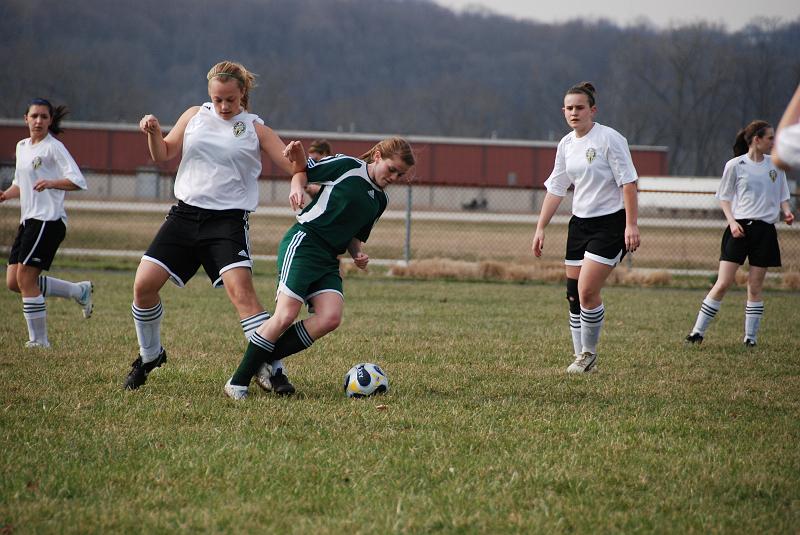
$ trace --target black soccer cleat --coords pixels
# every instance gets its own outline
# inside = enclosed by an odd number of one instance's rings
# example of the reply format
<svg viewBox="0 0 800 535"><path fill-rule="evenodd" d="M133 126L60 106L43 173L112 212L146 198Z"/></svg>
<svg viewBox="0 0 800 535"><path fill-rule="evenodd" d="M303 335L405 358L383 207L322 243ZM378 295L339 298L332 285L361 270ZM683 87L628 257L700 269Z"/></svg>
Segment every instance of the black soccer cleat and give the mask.
<svg viewBox="0 0 800 535"><path fill-rule="evenodd" d="M750 348L756 347L756 341L753 340L748 338L749 339L745 339L743 343L745 347Z"/></svg>
<svg viewBox="0 0 800 535"><path fill-rule="evenodd" d="M287 376L281 371L270 377L270 381L272 390L275 394L287 396L295 393L295 387L290 382Z"/></svg>
<svg viewBox="0 0 800 535"><path fill-rule="evenodd" d="M150 372L156 368L162 366L167 360L166 351L162 348L157 358L151 362L143 363L140 355L132 364L132 367L122 387L126 390L133 390L137 389L145 383Z"/></svg>
<svg viewBox="0 0 800 535"><path fill-rule="evenodd" d="M692 333L687 335L684 341L686 345L701 345L703 341L703 336L698 333Z"/></svg>

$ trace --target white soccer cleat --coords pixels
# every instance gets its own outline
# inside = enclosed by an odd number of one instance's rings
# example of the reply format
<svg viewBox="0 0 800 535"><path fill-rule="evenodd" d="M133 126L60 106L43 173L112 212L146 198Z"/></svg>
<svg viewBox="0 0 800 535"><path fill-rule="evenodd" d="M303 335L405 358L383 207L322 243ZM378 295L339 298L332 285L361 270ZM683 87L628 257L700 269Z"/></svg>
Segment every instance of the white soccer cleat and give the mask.
<svg viewBox="0 0 800 535"><path fill-rule="evenodd" d="M234 400L242 400L247 398L248 392L248 387L236 385L231 384L231 377L226 383L224 387L224 392L226 396Z"/></svg>
<svg viewBox="0 0 800 535"><path fill-rule="evenodd" d="M265 363L258 371L255 377L256 384L260 387L265 391L268 392L272 391L272 384L271 380L272 372L272 367L270 363Z"/></svg>
<svg viewBox="0 0 800 535"><path fill-rule="evenodd" d="M45 342L34 340L32 341L28 341L25 343L25 347L28 348L33 348L48 349L51 347L49 343L50 342Z"/></svg>
<svg viewBox="0 0 800 535"><path fill-rule="evenodd" d="M589 352L584 352L580 355L576 356L575 360L567 369L567 373L591 373L595 370L595 366L597 355Z"/></svg>
<svg viewBox="0 0 800 535"><path fill-rule="evenodd" d="M83 317L86 319L90 318L93 312L93 301L92 297L93 291L93 284L89 281L84 281L77 283L81 288L81 296L75 300L82 308Z"/></svg>

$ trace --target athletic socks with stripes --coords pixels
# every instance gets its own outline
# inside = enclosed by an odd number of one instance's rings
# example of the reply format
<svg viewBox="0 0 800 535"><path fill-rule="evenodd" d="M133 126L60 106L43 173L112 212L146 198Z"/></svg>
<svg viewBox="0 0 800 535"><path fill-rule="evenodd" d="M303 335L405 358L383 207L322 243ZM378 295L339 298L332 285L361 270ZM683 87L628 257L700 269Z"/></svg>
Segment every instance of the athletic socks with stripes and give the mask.
<svg viewBox="0 0 800 535"><path fill-rule="evenodd" d="M38 297L22 297L23 307L23 314L25 318L29 334L29 341L34 342L38 342L45 346L49 346L49 342L47 334L46 311L46 305L44 297L41 293Z"/></svg>
<svg viewBox="0 0 800 535"><path fill-rule="evenodd" d="M577 356L581 355L583 346L581 334L581 318L580 314L574 314L570 311L569 318L569 325L573 343L574 353Z"/></svg>
<svg viewBox="0 0 800 535"><path fill-rule="evenodd" d="M704 336L707 329L719 310L722 303L707 296L701 304L695 325L691 334L695 334L696 333Z"/></svg>
<svg viewBox="0 0 800 535"><path fill-rule="evenodd" d="M604 320L604 306L601 302L599 306L593 309L588 309L581 306L580 313L580 326L581 332L582 352L589 352L593 354L597 354L597 345L599 340L602 327Z"/></svg>
<svg viewBox="0 0 800 535"><path fill-rule="evenodd" d="M82 288L76 283L55 278L50 276L40 275L38 278L38 285L41 290L43 296L48 297L55 297L77 299L81 298Z"/></svg>
<svg viewBox="0 0 800 535"><path fill-rule="evenodd" d="M270 313L263 311L243 319L240 322L246 340L249 341L251 337L256 331L266 320L270 318ZM284 367L282 360L279 359L272 363L272 375L282 372Z"/></svg>
<svg viewBox="0 0 800 535"><path fill-rule="evenodd" d="M138 341L140 346L139 351L143 363L151 362L157 358L162 348L160 337L160 327L163 316L163 308L160 301L157 305L151 308L142 308L138 307L133 303L131 307L133 317Z"/></svg>
<svg viewBox="0 0 800 535"><path fill-rule="evenodd" d="M288 328L279 338L275 344L273 358L284 358L306 349L312 345L314 341L308 333L302 321L298 321ZM276 360L272 365L274 370Z"/></svg>
<svg viewBox="0 0 800 535"><path fill-rule="evenodd" d="M750 301L748 300L746 304L745 313L745 340L749 339L755 342L756 340L764 310L764 305L763 301Z"/></svg>
<svg viewBox="0 0 800 535"><path fill-rule="evenodd" d="M275 344L261 336L257 331L251 337L244 354L243 358L231 379L231 384L234 385L248 387L252 378L265 362L270 362L273 358L273 352L275 348Z"/></svg>

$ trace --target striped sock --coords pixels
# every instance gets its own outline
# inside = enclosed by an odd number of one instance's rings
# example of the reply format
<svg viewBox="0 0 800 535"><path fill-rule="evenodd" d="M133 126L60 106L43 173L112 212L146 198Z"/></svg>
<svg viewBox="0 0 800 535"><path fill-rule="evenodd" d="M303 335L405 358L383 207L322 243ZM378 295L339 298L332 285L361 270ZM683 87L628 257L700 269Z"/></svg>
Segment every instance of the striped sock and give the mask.
<svg viewBox="0 0 800 535"><path fill-rule="evenodd" d="M245 337L249 341L251 337L256 331L270 316L269 312L263 311L249 317L245 318L240 321ZM272 363L272 376L278 373L282 373L284 367L282 360L278 359Z"/></svg>
<svg viewBox="0 0 800 535"><path fill-rule="evenodd" d="M701 304L695 325L692 331L692 334L697 333L703 336L711 322L714 318L719 310L721 305L721 301L717 301L707 296Z"/></svg>
<svg viewBox="0 0 800 535"><path fill-rule="evenodd" d="M306 349L310 347L315 342L308 333L302 321L298 321L285 331L276 342L274 351L273 358L284 358ZM274 370L275 362L272 363Z"/></svg>
<svg viewBox="0 0 800 535"><path fill-rule="evenodd" d="M163 310L162 303L160 302L155 306L148 309L138 307L133 303L131 307L133 317L138 341L140 346L139 351L143 363L151 362L157 358L162 348L160 337L160 326L163 316Z"/></svg>
<svg viewBox="0 0 800 535"><path fill-rule="evenodd" d="M245 352L243 358L231 379L231 384L239 386L249 386L251 379L264 363L272 360L272 355L275 348L275 344L261 336L257 331L251 337Z"/></svg>
<svg viewBox="0 0 800 535"><path fill-rule="evenodd" d="M749 339L755 342L764 310L764 305L763 301L750 301L748 300L746 304L745 315L745 339Z"/></svg>
<svg viewBox="0 0 800 535"><path fill-rule="evenodd" d="M38 284L43 296L48 297L56 297L76 299L80 298L82 290L80 286L76 283L55 278L50 276L40 275L38 278Z"/></svg>
<svg viewBox="0 0 800 535"><path fill-rule="evenodd" d="M48 346L49 344L47 333L46 314L46 304L43 294L35 297L22 297L23 307L23 314L25 318L29 334L29 341L36 341Z"/></svg>
<svg viewBox="0 0 800 535"><path fill-rule="evenodd" d="M580 316L581 330L582 352L589 352L593 354L597 354L597 345L599 340L602 327L604 320L604 306L601 302L599 306L593 309L587 309L582 306Z"/></svg>
<svg viewBox="0 0 800 535"><path fill-rule="evenodd" d="M581 323L581 318L580 314L574 314L570 312L569 317L569 325L573 343L574 353L578 357L582 352Z"/></svg>

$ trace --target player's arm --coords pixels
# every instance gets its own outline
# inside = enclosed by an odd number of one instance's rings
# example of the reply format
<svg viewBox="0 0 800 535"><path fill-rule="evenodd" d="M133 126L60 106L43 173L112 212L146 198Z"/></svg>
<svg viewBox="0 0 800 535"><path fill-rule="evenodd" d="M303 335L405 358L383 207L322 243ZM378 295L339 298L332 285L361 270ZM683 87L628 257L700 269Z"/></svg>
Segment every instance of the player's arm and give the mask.
<svg viewBox="0 0 800 535"><path fill-rule="evenodd" d="M296 211L304 206L305 202L305 195L304 197L305 188L308 182L307 173L305 172L294 173L292 177L291 182L289 199L291 208Z"/></svg>
<svg viewBox="0 0 800 535"><path fill-rule="evenodd" d="M561 202L563 197L548 192L545 197L537 223L536 229L532 244L532 249L536 257L541 257L543 248L545 235L544 230L552 218Z"/></svg>
<svg viewBox="0 0 800 535"><path fill-rule="evenodd" d="M782 201L781 203L781 207L784 217L785 224L792 225L795 218L790 204L788 201Z"/></svg>
<svg viewBox="0 0 800 535"><path fill-rule="evenodd" d="M626 225L624 235L626 250L630 252L636 251L640 244L640 236L638 226L638 192L637 181L626 183L622 186L623 192L623 199L626 215Z"/></svg>
<svg viewBox="0 0 800 535"><path fill-rule="evenodd" d="M190 119L196 115L201 108L195 105L184 112L170 131L167 136L163 136L160 124L156 116L148 114L144 116L140 122L140 130L147 135L148 148L150 152L152 159L157 162L167 161L174 158L179 155L182 149L183 139L186 127Z"/></svg>
<svg viewBox="0 0 800 535"><path fill-rule="evenodd" d="M799 84L783 115L776 129L776 137L780 137L782 130L790 126L800 122L800 86ZM776 143L771 155L771 159L776 166L785 171L789 170L790 166L786 162L781 159L780 151L778 149L779 144Z"/></svg>
<svg viewBox="0 0 800 535"><path fill-rule="evenodd" d="M68 178L63 178L61 179L40 179L34 184L33 189L38 192L41 192L47 189L55 189L67 191L72 191L81 189L81 187Z"/></svg>
<svg viewBox="0 0 800 535"><path fill-rule="evenodd" d="M744 231L740 224L736 221L733 215L732 210L732 205L731 201L727 200L720 200L720 205L723 212L730 228L733 238L739 238L744 236Z"/></svg>
<svg viewBox="0 0 800 535"><path fill-rule="evenodd" d="M0 191L0 203L10 199L19 198L20 194L20 188L14 184L4 191Z"/></svg>
<svg viewBox="0 0 800 535"><path fill-rule="evenodd" d="M360 269L366 269L369 261L369 257L362 250L363 241L353 237L348 245L347 249L349 253L353 259L356 266Z"/></svg>

